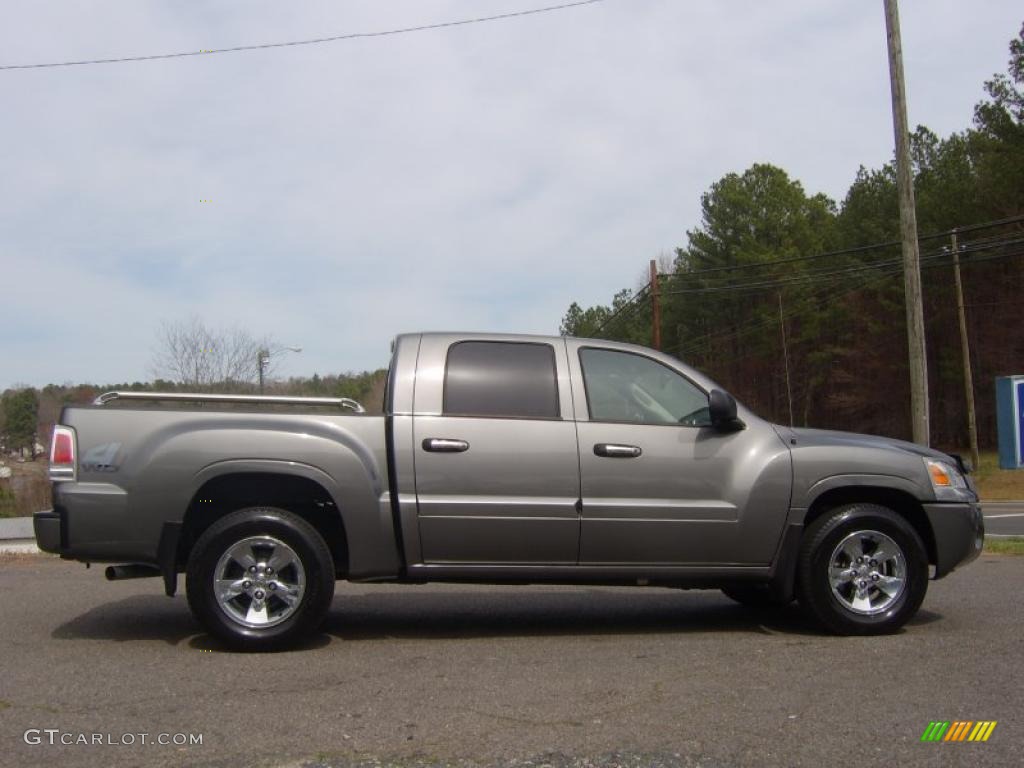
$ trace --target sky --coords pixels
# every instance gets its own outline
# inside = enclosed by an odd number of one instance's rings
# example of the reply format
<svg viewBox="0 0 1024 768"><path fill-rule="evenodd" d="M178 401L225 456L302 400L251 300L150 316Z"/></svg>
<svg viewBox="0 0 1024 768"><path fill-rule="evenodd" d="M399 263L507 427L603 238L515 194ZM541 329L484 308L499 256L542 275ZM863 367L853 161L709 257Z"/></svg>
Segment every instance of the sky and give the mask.
<svg viewBox="0 0 1024 768"><path fill-rule="evenodd" d="M395 334L423 330L555 333L570 302L607 304L618 289L638 286L650 260L686 244L686 233L700 224L700 195L722 176L762 161L782 167L808 191L841 200L860 166L879 167L892 156L893 136L882 1L818 0L605 0L590 5L481 24L312 45L129 63L0 71L0 385L150 380L160 324L198 317L213 327L239 327L304 351L278 359L278 376L308 376L385 367ZM0 34L0 66L192 51L412 27L543 7L556 0L341 0L173 3L144 0L5 2ZM941 136L967 128L986 79L1007 69L1008 45L1024 19L1019 0L902 0L901 13L910 125L924 124Z"/></svg>

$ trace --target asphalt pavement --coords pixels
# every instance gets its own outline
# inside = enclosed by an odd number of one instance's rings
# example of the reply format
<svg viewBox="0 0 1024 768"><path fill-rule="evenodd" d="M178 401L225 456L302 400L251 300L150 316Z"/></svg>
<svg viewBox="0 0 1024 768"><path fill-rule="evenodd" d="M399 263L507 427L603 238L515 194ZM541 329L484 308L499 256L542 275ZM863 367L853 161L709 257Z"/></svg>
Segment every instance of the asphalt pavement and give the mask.
<svg viewBox="0 0 1024 768"><path fill-rule="evenodd" d="M1024 501L1010 501L1008 502L984 502L982 506L985 523L986 535L997 537L1013 537L1024 536Z"/></svg>
<svg viewBox="0 0 1024 768"><path fill-rule="evenodd" d="M1018 593L1024 578L1024 557L988 555L932 585L918 617L896 636L843 639L820 634L793 606L767 613L751 612L714 591L546 586L360 585L341 583L324 631L298 651L260 656L225 652L192 620L183 597L165 598L156 579L106 583L101 570L42 556L0 556L0 766L299 766L696 766L948 765L1005 766L1018 764L1024 744L1024 674L1020 665L1024 618ZM926 727L933 721L997 721L986 743L921 742ZM202 744L172 743L200 737ZM164 734L171 745L152 744Z"/></svg>

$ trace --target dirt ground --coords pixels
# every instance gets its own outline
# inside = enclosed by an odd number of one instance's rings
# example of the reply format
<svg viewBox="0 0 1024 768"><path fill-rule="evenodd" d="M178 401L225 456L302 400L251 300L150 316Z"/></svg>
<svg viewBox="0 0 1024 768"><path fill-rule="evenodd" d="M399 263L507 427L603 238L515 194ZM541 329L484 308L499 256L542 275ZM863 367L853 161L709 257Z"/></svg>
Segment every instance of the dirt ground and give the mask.
<svg viewBox="0 0 1024 768"><path fill-rule="evenodd" d="M17 458L5 457L0 460L0 465L11 469L13 475L9 478L0 478L0 517L28 516L34 512L50 508L51 504L50 488L47 473L48 461L41 457L33 461L26 460L22 463Z"/></svg>
<svg viewBox="0 0 1024 768"><path fill-rule="evenodd" d="M980 457L980 466L976 469L975 477L982 501L999 501L1024 500L1024 469L1016 470L1004 470L999 468L998 457L997 453L982 453Z"/></svg>

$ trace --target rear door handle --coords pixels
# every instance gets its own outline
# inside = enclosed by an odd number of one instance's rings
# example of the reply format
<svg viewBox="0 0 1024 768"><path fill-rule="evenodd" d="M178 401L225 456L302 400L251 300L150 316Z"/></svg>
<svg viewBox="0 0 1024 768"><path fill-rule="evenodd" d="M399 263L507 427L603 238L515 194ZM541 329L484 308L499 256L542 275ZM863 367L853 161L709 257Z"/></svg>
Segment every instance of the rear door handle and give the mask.
<svg viewBox="0 0 1024 768"><path fill-rule="evenodd" d="M595 444L593 448L595 455L603 457L618 458L636 458L642 455L642 449L637 446L618 444Z"/></svg>
<svg viewBox="0 0 1024 768"><path fill-rule="evenodd" d="M432 452L453 453L464 452L469 449L469 442L457 439L433 438L428 438L423 440L422 447L424 451Z"/></svg>

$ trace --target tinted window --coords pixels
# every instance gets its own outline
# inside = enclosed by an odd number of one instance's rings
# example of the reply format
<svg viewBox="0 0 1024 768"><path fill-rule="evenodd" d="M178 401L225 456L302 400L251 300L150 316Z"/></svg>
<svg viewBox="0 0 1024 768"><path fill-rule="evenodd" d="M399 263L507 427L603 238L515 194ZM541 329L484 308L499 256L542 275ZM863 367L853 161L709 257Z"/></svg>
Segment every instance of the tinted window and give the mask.
<svg viewBox="0 0 1024 768"><path fill-rule="evenodd" d="M590 418L594 420L660 424L681 424L687 426L706 426L710 424L707 395L686 378L662 364L641 355L603 349L581 349L580 355L588 401Z"/></svg>
<svg viewBox="0 0 1024 768"><path fill-rule="evenodd" d="M559 414L554 349L547 344L466 341L452 345L448 351L444 391L444 413L450 415L532 418L557 418Z"/></svg>

